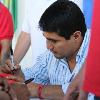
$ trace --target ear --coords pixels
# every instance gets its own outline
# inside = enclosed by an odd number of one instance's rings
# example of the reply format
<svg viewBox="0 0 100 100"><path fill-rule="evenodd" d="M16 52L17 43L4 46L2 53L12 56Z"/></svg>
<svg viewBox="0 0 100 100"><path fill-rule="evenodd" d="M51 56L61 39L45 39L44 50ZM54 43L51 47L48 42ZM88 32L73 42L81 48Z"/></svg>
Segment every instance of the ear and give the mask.
<svg viewBox="0 0 100 100"><path fill-rule="evenodd" d="M77 31L73 33L73 36L75 40L79 39L81 36L81 32L79 31Z"/></svg>

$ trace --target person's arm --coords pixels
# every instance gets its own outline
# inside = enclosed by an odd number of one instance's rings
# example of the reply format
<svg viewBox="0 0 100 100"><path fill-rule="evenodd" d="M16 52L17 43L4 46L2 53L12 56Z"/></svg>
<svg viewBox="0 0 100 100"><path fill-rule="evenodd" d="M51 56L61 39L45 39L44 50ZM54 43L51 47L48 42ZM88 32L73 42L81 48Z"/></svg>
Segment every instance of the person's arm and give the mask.
<svg viewBox="0 0 100 100"><path fill-rule="evenodd" d="M0 41L1 47L2 47L1 51L0 60L0 66L4 66L4 65L6 61L9 57L10 56L10 52L11 40L7 39L4 39Z"/></svg>
<svg viewBox="0 0 100 100"><path fill-rule="evenodd" d="M88 96L88 93L84 91L81 89L79 95L79 96L77 100L87 100Z"/></svg>
<svg viewBox="0 0 100 100"><path fill-rule="evenodd" d="M80 87L79 95L77 100L87 100L88 96L88 92L86 92L84 91L82 86L83 86L84 79L85 71L86 67L85 69L86 65L86 62L83 66L83 72L81 76Z"/></svg>
<svg viewBox="0 0 100 100"><path fill-rule="evenodd" d="M25 32L22 31L19 37L18 36L18 40L14 51L14 61L15 65L20 63L21 59L22 60L29 48L31 43L31 39L29 34Z"/></svg>
<svg viewBox="0 0 100 100"><path fill-rule="evenodd" d="M40 91L39 90L40 85L38 84L32 83L30 83L27 85L31 95L31 97L35 98L39 98L39 91L41 96L41 97L45 99L56 100L62 100L64 95L64 93L63 93L61 85L43 85Z"/></svg>
<svg viewBox="0 0 100 100"><path fill-rule="evenodd" d="M10 99L14 100L18 100L15 94L15 93L11 88L6 79L2 78L0 78L0 100L12 100Z"/></svg>
<svg viewBox="0 0 100 100"><path fill-rule="evenodd" d="M0 100L29 100L30 96L30 94L26 85L27 84L24 84L20 82L9 83L9 80L6 80L6 78L0 78Z"/></svg>
<svg viewBox="0 0 100 100"><path fill-rule="evenodd" d="M84 68L83 65L79 72L72 81L68 87L66 94L63 100L73 100L73 97L75 99L76 97L76 100L79 94L81 84L83 72L84 72Z"/></svg>

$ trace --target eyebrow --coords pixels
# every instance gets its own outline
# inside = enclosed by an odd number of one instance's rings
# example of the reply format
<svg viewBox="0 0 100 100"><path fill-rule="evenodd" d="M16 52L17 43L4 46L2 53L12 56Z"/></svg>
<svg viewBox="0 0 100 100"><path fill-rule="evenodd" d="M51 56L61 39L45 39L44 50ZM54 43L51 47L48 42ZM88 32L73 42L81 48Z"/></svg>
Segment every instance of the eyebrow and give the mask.
<svg viewBox="0 0 100 100"><path fill-rule="evenodd" d="M45 37L43 32L43 35L46 39L51 40L59 41L58 40L57 38L53 38Z"/></svg>
<svg viewBox="0 0 100 100"><path fill-rule="evenodd" d="M52 40L50 41L54 40L52 41L59 41L56 39L46 38L48 40Z"/></svg>

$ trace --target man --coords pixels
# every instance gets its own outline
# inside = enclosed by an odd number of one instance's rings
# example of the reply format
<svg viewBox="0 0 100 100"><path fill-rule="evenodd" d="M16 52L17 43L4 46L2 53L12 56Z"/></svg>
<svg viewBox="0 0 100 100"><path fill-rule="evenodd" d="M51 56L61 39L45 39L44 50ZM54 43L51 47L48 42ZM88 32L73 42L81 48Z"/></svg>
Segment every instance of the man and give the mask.
<svg viewBox="0 0 100 100"><path fill-rule="evenodd" d="M88 47L89 35L90 34L86 33L86 27L85 20L83 14L77 5L70 1L66 0L59 0L54 3L49 7L45 11L40 19L39 24L40 29L43 31L43 34L46 39L47 48L48 50L43 54L38 57L37 62L34 67L24 70L24 73L27 79L34 77L34 81L32 83L28 84L28 87L31 93L32 97L37 97L57 100L60 99L62 100L65 92L66 94L67 88L68 86L79 71L83 63L84 63L87 52Z"/></svg>
<svg viewBox="0 0 100 100"><path fill-rule="evenodd" d="M30 46L31 46L32 54L32 58L31 56L30 60L28 61L26 63L25 61L27 60L23 60L23 62L21 63L24 67L24 68L28 66L31 66L33 66L35 64L36 60L37 57L44 52L45 49L46 51L45 44L46 46L45 41L46 40L42 37L42 33L39 29L38 26L38 22L41 16L47 7L55 1L57 0L26 0L25 11L25 15L22 27L22 29L21 33L18 38L17 43L14 50L14 60L15 64L18 63L16 64L20 63L25 56ZM79 8L82 8L82 4L79 3L82 1L76 0L71 0L73 1L81 7ZM32 62L32 64L30 65L30 62L29 62L30 61ZM36 44L37 42L37 46ZM39 45L40 44L42 45Z"/></svg>
<svg viewBox="0 0 100 100"><path fill-rule="evenodd" d="M10 48L13 36L14 31L13 28L13 22L12 17L8 9L0 2L0 67L2 67L5 63L6 59L8 59L10 50Z"/></svg>

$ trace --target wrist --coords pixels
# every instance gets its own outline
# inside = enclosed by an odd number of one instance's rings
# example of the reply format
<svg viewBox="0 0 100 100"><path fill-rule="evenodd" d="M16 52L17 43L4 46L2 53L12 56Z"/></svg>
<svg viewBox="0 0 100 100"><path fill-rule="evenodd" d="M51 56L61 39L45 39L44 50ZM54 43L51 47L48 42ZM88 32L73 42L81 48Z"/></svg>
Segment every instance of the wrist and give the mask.
<svg viewBox="0 0 100 100"><path fill-rule="evenodd" d="M38 86L38 97L41 99L43 99L42 92L43 86L44 85L40 84Z"/></svg>

